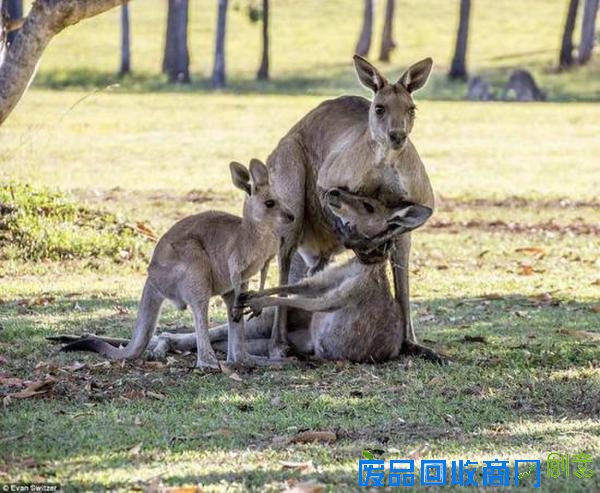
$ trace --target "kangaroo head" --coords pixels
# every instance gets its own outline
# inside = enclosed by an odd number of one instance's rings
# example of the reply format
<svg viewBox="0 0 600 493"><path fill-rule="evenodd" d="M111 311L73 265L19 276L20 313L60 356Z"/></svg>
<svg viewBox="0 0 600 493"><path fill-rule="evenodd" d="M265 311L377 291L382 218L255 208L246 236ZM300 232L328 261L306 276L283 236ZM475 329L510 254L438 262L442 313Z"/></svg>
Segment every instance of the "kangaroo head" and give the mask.
<svg viewBox="0 0 600 493"><path fill-rule="evenodd" d="M425 206L410 202L403 202L393 208L389 208L379 201L368 197L359 196L338 188L334 188L327 191L325 197L326 205L342 224L341 232L343 237L345 246L352 249L363 263L373 263L382 261L386 258L395 236L405 233L417 228L425 223L432 213L432 209Z"/></svg>
<svg viewBox="0 0 600 493"><path fill-rule="evenodd" d="M430 74L433 62L431 58L424 59L409 67L395 83L390 83L370 62L355 54L354 59L355 68L359 79L362 84L374 92L374 97L369 110L369 125L372 138L385 150L402 150L406 145L408 136L413 128L416 107L412 98L412 93L425 85Z"/></svg>
<svg viewBox="0 0 600 493"><path fill-rule="evenodd" d="M254 223L268 227L277 232L281 227L294 221L294 215L286 208L270 183L268 168L259 159L252 159L248 168L237 162L230 162L230 168L233 184L247 194L244 204L244 218Z"/></svg>

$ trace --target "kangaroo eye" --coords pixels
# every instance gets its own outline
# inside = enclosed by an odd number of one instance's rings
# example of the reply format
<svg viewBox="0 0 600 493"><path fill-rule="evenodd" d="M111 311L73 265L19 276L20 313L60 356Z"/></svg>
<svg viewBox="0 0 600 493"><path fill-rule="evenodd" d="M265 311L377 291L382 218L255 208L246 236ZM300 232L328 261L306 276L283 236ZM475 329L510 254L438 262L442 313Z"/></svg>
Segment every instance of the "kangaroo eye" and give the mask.
<svg viewBox="0 0 600 493"><path fill-rule="evenodd" d="M374 213L374 209L372 205L367 202L363 202L364 207L367 212L371 214Z"/></svg>
<svg viewBox="0 0 600 493"><path fill-rule="evenodd" d="M385 107L381 105L377 105L376 107L375 105L375 111L376 115L381 116L385 113Z"/></svg>
<svg viewBox="0 0 600 493"><path fill-rule="evenodd" d="M264 205L268 208L273 208L275 205L275 201L273 200L266 200L264 203Z"/></svg>

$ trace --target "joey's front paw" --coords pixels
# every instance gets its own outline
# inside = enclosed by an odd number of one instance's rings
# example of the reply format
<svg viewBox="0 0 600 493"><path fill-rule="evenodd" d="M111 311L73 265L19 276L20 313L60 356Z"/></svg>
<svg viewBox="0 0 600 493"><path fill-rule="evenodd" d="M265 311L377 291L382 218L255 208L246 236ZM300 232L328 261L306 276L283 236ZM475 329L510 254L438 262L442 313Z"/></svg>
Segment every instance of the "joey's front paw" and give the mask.
<svg viewBox="0 0 600 493"><path fill-rule="evenodd" d="M248 306L248 301L256 297L258 293L255 291L247 291L239 294L236 301L236 305L239 306Z"/></svg>
<svg viewBox="0 0 600 493"><path fill-rule="evenodd" d="M242 319L244 313L243 306L241 305L235 305L231 310L231 314L232 320L236 323L240 322Z"/></svg>

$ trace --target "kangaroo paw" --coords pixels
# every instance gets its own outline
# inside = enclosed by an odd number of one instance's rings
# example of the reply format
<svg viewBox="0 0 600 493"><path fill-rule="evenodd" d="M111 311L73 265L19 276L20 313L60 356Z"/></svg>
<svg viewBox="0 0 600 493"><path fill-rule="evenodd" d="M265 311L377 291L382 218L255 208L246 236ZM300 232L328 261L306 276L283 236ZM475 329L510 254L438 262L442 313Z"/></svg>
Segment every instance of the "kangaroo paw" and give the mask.
<svg viewBox="0 0 600 493"><path fill-rule="evenodd" d="M273 360L279 360L284 359L290 354L291 350L288 345L283 343L279 343L269 347L269 357Z"/></svg>
<svg viewBox="0 0 600 493"><path fill-rule="evenodd" d="M401 351L402 354L411 355L417 356L433 362L437 363L441 365L446 363L446 360L439 354L433 350L427 347L411 341L405 341L402 346Z"/></svg>

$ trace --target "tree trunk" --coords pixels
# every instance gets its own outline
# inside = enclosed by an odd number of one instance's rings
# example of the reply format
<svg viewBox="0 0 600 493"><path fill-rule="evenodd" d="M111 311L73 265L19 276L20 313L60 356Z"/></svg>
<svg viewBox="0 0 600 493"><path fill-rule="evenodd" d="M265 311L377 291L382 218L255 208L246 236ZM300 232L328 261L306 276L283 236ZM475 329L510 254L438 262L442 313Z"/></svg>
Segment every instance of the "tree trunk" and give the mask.
<svg viewBox="0 0 600 493"><path fill-rule="evenodd" d="M131 73L131 64L130 41L130 25L129 8L128 3L124 3L121 8L121 59L119 75L123 76Z"/></svg>
<svg viewBox="0 0 600 493"><path fill-rule="evenodd" d="M373 20L374 0L364 0L363 23L360 35L355 49L355 53L361 56L366 56L368 53L370 48L372 35Z"/></svg>
<svg viewBox="0 0 600 493"><path fill-rule="evenodd" d="M568 8L564 31L563 33L559 58L559 68L567 68L573 65L573 32L575 27L579 0L569 0Z"/></svg>
<svg viewBox="0 0 600 493"><path fill-rule="evenodd" d="M99 14L114 7L122 4L124 0L36 0L9 50L7 51L3 62L0 66L0 125L4 122L16 105L27 88L36 68L38 62L44 50L53 37L65 28L82 20Z"/></svg>
<svg viewBox="0 0 600 493"><path fill-rule="evenodd" d="M0 0L0 67L4 61L7 44L7 29L6 25L7 21L7 16L5 12L5 0Z"/></svg>
<svg viewBox="0 0 600 493"><path fill-rule="evenodd" d="M397 46L393 38L393 24L395 5L395 0L387 0L385 14L385 18L382 36L379 60L386 62L390 60L390 52Z"/></svg>
<svg viewBox="0 0 600 493"><path fill-rule="evenodd" d="M162 71L167 74L169 82L174 83L190 83L189 64L188 35L188 18L189 4L188 0L169 0L168 5L167 26Z"/></svg>
<svg viewBox="0 0 600 493"><path fill-rule="evenodd" d="M23 17L23 0L5 0L5 6L9 21L10 20L15 21ZM13 42L19 30L9 30L7 38L9 46Z"/></svg>
<svg viewBox="0 0 600 493"><path fill-rule="evenodd" d="M460 0L460 5L459 22L454 55L451 63L451 67L448 76L451 79L467 80L468 76L466 65L466 54L468 42L468 38L470 14L471 3L470 0Z"/></svg>
<svg viewBox="0 0 600 493"><path fill-rule="evenodd" d="M599 4L599 0L586 0L584 7L581 36L578 53L578 61L580 64L584 64L590 61L595 41L595 30L596 20Z"/></svg>
<svg viewBox="0 0 600 493"><path fill-rule="evenodd" d="M212 84L214 88L221 88L225 87L226 83L225 52L226 20L228 4L228 0L218 0L218 12L217 19L216 40L214 62L212 77Z"/></svg>
<svg viewBox="0 0 600 493"><path fill-rule="evenodd" d="M257 80L269 80L269 0L263 0L263 8L262 31L262 54L261 63L257 73Z"/></svg>

